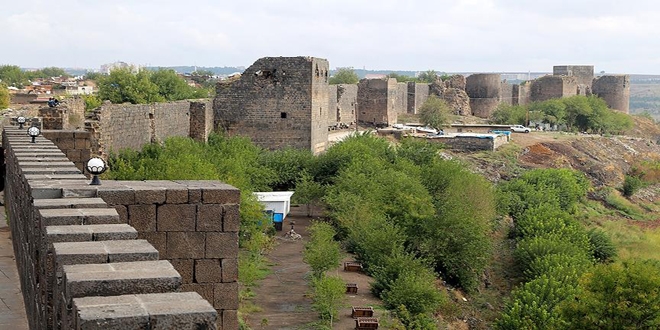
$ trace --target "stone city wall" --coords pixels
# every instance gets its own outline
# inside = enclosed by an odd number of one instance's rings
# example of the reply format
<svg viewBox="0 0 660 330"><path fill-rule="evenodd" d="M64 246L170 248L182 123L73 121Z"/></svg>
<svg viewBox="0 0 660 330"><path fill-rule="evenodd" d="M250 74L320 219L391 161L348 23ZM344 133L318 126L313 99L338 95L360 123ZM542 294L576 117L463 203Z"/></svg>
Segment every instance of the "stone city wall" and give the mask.
<svg viewBox="0 0 660 330"><path fill-rule="evenodd" d="M339 84L337 88L337 92L338 122L346 125L350 126L354 124L356 120L357 102L357 98L358 88L357 84Z"/></svg>
<svg viewBox="0 0 660 330"><path fill-rule="evenodd" d="M238 190L219 182L205 181L162 182L158 181L132 182L105 182L100 186L93 186L53 143L41 136L32 144L22 130L7 127L3 132L7 171L5 193L5 201L30 329L238 329L235 310L227 307L237 301L237 291L225 285L224 278L233 279L235 271L237 229L225 223L230 222L237 228L237 221L228 219L238 212ZM156 247L140 237L141 231L125 222L130 222L144 230L150 228L164 232L165 243ZM212 304L223 308L214 307L200 295L194 287L187 287L183 284L204 283L214 287ZM179 273L174 265L164 257L199 265L200 273ZM230 237L208 237L228 233ZM104 199L115 203L113 208Z"/></svg>
<svg viewBox="0 0 660 330"><path fill-rule="evenodd" d="M548 75L539 78L531 82L530 91L530 102L538 102L558 98L568 97L577 95L578 86L576 77L570 76L556 76Z"/></svg>
<svg viewBox="0 0 660 330"><path fill-rule="evenodd" d="M501 87L500 74L472 74L466 78L466 92L469 97L470 108L474 116L484 118L488 118L496 108L500 102L502 93Z"/></svg>
<svg viewBox="0 0 660 330"><path fill-rule="evenodd" d="M575 77L578 85L591 86L594 78L594 65L562 65L560 66L553 66L553 75L558 76L571 76Z"/></svg>
<svg viewBox="0 0 660 330"><path fill-rule="evenodd" d="M402 114L407 113L408 103L408 84L404 82L398 82L396 86L396 95L395 110L397 114Z"/></svg>
<svg viewBox="0 0 660 330"><path fill-rule="evenodd" d="M408 96L407 113L413 114L417 114L418 109L425 103L429 96L430 89L429 84L425 83L408 82Z"/></svg>
<svg viewBox="0 0 660 330"><path fill-rule="evenodd" d="M97 109L88 114L85 124L85 129L91 133L93 138L96 142L93 147L97 150L99 154L106 155L111 151L118 151L128 148L135 150L139 150L146 144L154 142L160 142L171 136L189 136L190 130L190 101L165 102L148 104L112 104L107 102Z"/></svg>
<svg viewBox="0 0 660 330"><path fill-rule="evenodd" d="M331 126L337 125L339 122L339 112L337 92L338 92L338 85L329 85L328 88L328 125Z"/></svg>
<svg viewBox="0 0 660 330"><path fill-rule="evenodd" d="M39 115L42 119L44 129L57 130L74 130L84 127L85 108L85 104L83 99L79 97L74 97L63 100L57 107L50 107L46 106L40 107L38 111Z"/></svg>
<svg viewBox="0 0 660 330"><path fill-rule="evenodd" d="M629 75L606 75L593 80L593 93L605 100L609 107L625 113L629 113L630 87L630 82Z"/></svg>
<svg viewBox="0 0 660 330"><path fill-rule="evenodd" d="M217 93L214 101L215 127L222 129L230 135L240 135L249 137L256 145L271 149L290 147L309 149L316 153L326 150L328 131L328 79L329 63L324 58L301 57L268 57L259 59L238 78L219 82L216 88Z"/></svg>
<svg viewBox="0 0 660 330"><path fill-rule="evenodd" d="M397 82L395 78L383 79L361 79L358 85L358 122L369 124L376 126L389 126L397 122L397 113L395 108L397 89Z"/></svg>
<svg viewBox="0 0 660 330"><path fill-rule="evenodd" d="M47 139L54 143L77 168L84 173L83 169L86 162L90 159L92 155L96 156L92 149L92 144L91 133L83 130L43 130L42 135Z"/></svg>
<svg viewBox="0 0 660 330"><path fill-rule="evenodd" d="M190 129L189 127L190 137L198 141L207 142L209 134L213 131L214 115L211 100L206 100L204 101L194 101L190 103Z"/></svg>

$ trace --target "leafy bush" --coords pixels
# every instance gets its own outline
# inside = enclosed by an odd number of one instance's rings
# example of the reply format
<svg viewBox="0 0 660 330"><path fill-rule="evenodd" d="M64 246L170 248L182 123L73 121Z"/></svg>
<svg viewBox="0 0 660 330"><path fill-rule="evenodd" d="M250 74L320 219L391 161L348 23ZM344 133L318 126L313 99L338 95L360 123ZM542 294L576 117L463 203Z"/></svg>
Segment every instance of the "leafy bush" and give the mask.
<svg viewBox="0 0 660 330"><path fill-rule="evenodd" d="M421 122L425 125L433 128L439 130L447 124L448 124L451 118L451 110L447 104L444 100L434 95L431 95L418 110Z"/></svg>
<svg viewBox="0 0 660 330"><path fill-rule="evenodd" d="M612 262L617 255L617 249L612 240L610 236L604 231L599 229L593 228L588 233L589 240L591 247L592 254L593 258L599 262L605 263Z"/></svg>
<svg viewBox="0 0 660 330"><path fill-rule="evenodd" d="M312 295L313 302L312 306L319 314L320 318L324 321L328 322L329 327L332 328L333 321L337 318L339 309L342 307L342 303L345 297L346 285L340 277L330 276L318 278L312 281L313 292Z"/></svg>
<svg viewBox="0 0 660 330"><path fill-rule="evenodd" d="M638 176L625 175L622 191L624 196L629 197L633 196L639 189L643 187L644 183Z"/></svg>
<svg viewBox="0 0 660 330"><path fill-rule="evenodd" d="M569 299L564 302L561 307L562 314L565 319L564 329L656 329L660 327L660 267L656 261L636 261L616 264L599 265L591 272L584 275L580 282L581 290L575 299Z"/></svg>
<svg viewBox="0 0 660 330"><path fill-rule="evenodd" d="M334 241L335 230L330 224L322 222L313 222L308 228L310 235L310 239L305 245L303 253L303 259L311 268L315 278L319 278L323 277L326 271L338 267L341 259L341 248L338 242Z"/></svg>
<svg viewBox="0 0 660 330"><path fill-rule="evenodd" d="M432 272L427 271L421 272L415 272L407 270L398 275L398 276L391 284L387 290L383 291L381 296L387 307L393 309L403 305L412 315L425 314L429 314L435 312L446 299L438 290L435 286L435 277Z"/></svg>
<svg viewBox="0 0 660 330"><path fill-rule="evenodd" d="M522 273L531 268L537 259L543 258L552 255L560 254L577 258L587 258L589 251L569 242L565 242L561 240L560 236L549 234L544 237L534 237L526 238L520 241L514 252L514 257L518 266ZM537 275L539 274L533 273L531 275Z"/></svg>
<svg viewBox="0 0 660 330"><path fill-rule="evenodd" d="M506 305L504 313L500 317L495 323L495 328L503 330L512 330L525 329L529 330L554 329L562 329L563 321L558 309L558 305L568 298L574 296L577 291L575 284L566 282L550 276L543 275L525 284L520 288L513 291L510 301Z"/></svg>

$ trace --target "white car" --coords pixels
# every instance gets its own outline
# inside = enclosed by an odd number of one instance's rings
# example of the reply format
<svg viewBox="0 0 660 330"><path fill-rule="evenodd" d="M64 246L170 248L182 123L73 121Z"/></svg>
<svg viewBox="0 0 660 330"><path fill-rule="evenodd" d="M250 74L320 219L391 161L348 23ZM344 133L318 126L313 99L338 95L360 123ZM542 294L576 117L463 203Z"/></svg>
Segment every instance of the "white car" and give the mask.
<svg viewBox="0 0 660 330"><path fill-rule="evenodd" d="M510 130L513 132L529 133L531 130L531 129L522 125L513 125L515 126L511 126Z"/></svg>

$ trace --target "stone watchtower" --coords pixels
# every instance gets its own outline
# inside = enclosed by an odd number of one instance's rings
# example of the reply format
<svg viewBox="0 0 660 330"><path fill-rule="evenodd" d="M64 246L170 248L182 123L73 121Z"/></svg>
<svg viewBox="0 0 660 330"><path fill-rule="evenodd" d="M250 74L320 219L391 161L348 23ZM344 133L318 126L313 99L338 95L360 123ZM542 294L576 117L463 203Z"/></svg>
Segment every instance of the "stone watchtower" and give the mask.
<svg viewBox="0 0 660 330"><path fill-rule="evenodd" d="M502 90L500 79L501 79L501 74L473 74L467 77L465 88L470 100L470 107L474 116L485 118L488 118L497 107L501 100Z"/></svg>
<svg viewBox="0 0 660 330"><path fill-rule="evenodd" d="M592 88L594 94L599 96L607 103L610 108L626 113L629 113L630 85L629 75L607 75L594 79Z"/></svg>
<svg viewBox="0 0 660 330"><path fill-rule="evenodd" d="M214 127L223 129L230 135L240 135L249 137L256 145L270 149L277 149L289 146L309 149L316 153L325 150L327 142L328 98L328 79L329 63L325 58L302 57L267 57L259 59L238 78L220 82L216 88L216 95L213 106L215 118Z"/></svg>
<svg viewBox="0 0 660 330"><path fill-rule="evenodd" d="M397 97L397 80L393 78L384 78L380 79L361 79L358 84L358 91L357 95L358 107L358 112L357 121L363 123L371 124L375 126L388 126L397 123L397 114L395 104Z"/></svg>

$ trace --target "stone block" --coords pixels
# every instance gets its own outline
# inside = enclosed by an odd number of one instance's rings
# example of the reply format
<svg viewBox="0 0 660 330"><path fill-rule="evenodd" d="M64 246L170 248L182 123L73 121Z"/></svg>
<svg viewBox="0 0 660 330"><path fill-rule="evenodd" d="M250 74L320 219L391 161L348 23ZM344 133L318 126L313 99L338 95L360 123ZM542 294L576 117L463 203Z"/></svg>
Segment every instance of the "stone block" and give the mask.
<svg viewBox="0 0 660 330"><path fill-rule="evenodd" d="M152 244L157 251L158 251L160 256L167 256L167 232L138 232L138 238L147 240L151 244Z"/></svg>
<svg viewBox="0 0 660 330"><path fill-rule="evenodd" d="M236 258L238 255L238 233L213 232L206 232L206 249L205 258L217 258L221 259L228 258Z"/></svg>
<svg viewBox="0 0 660 330"><path fill-rule="evenodd" d="M240 221L239 204L224 204L223 207L223 231L228 232L238 232L240 228Z"/></svg>
<svg viewBox="0 0 660 330"><path fill-rule="evenodd" d="M181 292L196 292L199 294L205 299L210 302L214 302L214 286L215 285L211 284L187 283L189 284L182 284L180 288Z"/></svg>
<svg viewBox="0 0 660 330"><path fill-rule="evenodd" d="M129 222L128 217L128 210L127 206L121 205L115 205L114 208L118 215L120 223L127 223Z"/></svg>
<svg viewBox="0 0 660 330"><path fill-rule="evenodd" d="M189 204L166 204L157 206L157 231L195 231L196 213L196 206Z"/></svg>
<svg viewBox="0 0 660 330"><path fill-rule="evenodd" d="M178 271L181 276L183 284L193 283L194 273L194 259L169 259L174 268Z"/></svg>
<svg viewBox="0 0 660 330"><path fill-rule="evenodd" d="M116 207L114 208L108 208L86 209L79 209L83 216L83 224L89 225L90 224L117 224L126 223L125 216L123 219L118 212ZM122 210L125 215L125 208L121 209Z"/></svg>
<svg viewBox="0 0 660 330"><path fill-rule="evenodd" d="M149 327L150 316L147 311L135 295L124 295L122 296L98 297L86 297L73 299L73 306L76 317L75 323L76 329L94 330L127 329L145 329Z"/></svg>
<svg viewBox="0 0 660 330"><path fill-rule="evenodd" d="M237 310L222 310L222 330L238 330L239 328Z"/></svg>
<svg viewBox="0 0 660 330"><path fill-rule="evenodd" d="M226 258L221 260L222 270L222 282L233 282L238 281L238 258Z"/></svg>
<svg viewBox="0 0 660 330"><path fill-rule="evenodd" d="M132 190L127 188L123 189L111 188L104 188L102 184L98 189L97 196L101 198L105 201L110 205L128 205L135 204L135 192Z"/></svg>
<svg viewBox="0 0 660 330"><path fill-rule="evenodd" d="M219 204L197 204L197 223L196 227L197 231L223 231L223 205Z"/></svg>
<svg viewBox="0 0 660 330"><path fill-rule="evenodd" d="M214 299L213 304L214 308L218 309L229 310L238 310L238 282L232 282L230 283L224 283L214 284Z"/></svg>
<svg viewBox="0 0 660 330"><path fill-rule="evenodd" d="M166 190L166 199L165 203L170 204L183 204L188 203L188 197L189 193L187 189L183 188L180 189L168 187Z"/></svg>
<svg viewBox="0 0 660 330"><path fill-rule="evenodd" d="M147 293L159 293L176 291L182 282L180 276L168 261L162 260L158 261L146 261L99 264L69 265L63 267L64 277L63 281L65 300L70 301L74 298L90 296L108 296Z"/></svg>
<svg viewBox="0 0 660 330"><path fill-rule="evenodd" d="M214 329L218 315L216 311L210 303L202 298L197 292L178 292L176 293L171 293L144 295L137 295L140 301L150 315L149 329Z"/></svg>
<svg viewBox="0 0 660 330"><path fill-rule="evenodd" d="M232 186L225 184L220 184L216 186L206 187L202 187L202 202L206 204L219 204L236 203L240 203L240 190Z"/></svg>
<svg viewBox="0 0 660 330"><path fill-rule="evenodd" d="M222 268L220 259L196 259L195 262L195 283L218 283L222 282Z"/></svg>
<svg viewBox="0 0 660 330"><path fill-rule="evenodd" d="M138 204L134 205L128 205L128 224L132 226L137 230L141 232L151 232L156 231L156 205L150 204Z"/></svg>
<svg viewBox="0 0 660 330"><path fill-rule="evenodd" d="M107 204L100 198L60 198L56 199L36 199L33 204L35 208L40 209L51 209L74 208L106 208Z"/></svg>
<svg viewBox="0 0 660 330"><path fill-rule="evenodd" d="M148 241L141 239L135 240L124 240L102 241L105 249L108 255L108 262L114 263L119 262L142 261L155 260L159 260L159 253Z"/></svg>
<svg viewBox="0 0 660 330"><path fill-rule="evenodd" d="M78 149L87 149L91 148L91 142L89 139L81 138L76 138L74 144L75 148Z"/></svg>
<svg viewBox="0 0 660 330"><path fill-rule="evenodd" d="M167 258L171 259L186 258L199 259L204 258L205 252L205 233L201 232L167 232Z"/></svg>
<svg viewBox="0 0 660 330"><path fill-rule="evenodd" d="M201 189L197 188L189 188L188 191L189 196L188 194L189 203L193 204L194 203L201 203L202 201L202 193Z"/></svg>
<svg viewBox="0 0 660 330"><path fill-rule="evenodd" d="M163 204L166 199L166 188L148 187L134 187L135 195L135 200L137 204Z"/></svg>
<svg viewBox="0 0 660 330"><path fill-rule="evenodd" d="M69 149L67 149L65 153L66 154L68 159L73 162L83 161L82 157L82 153L81 150Z"/></svg>

